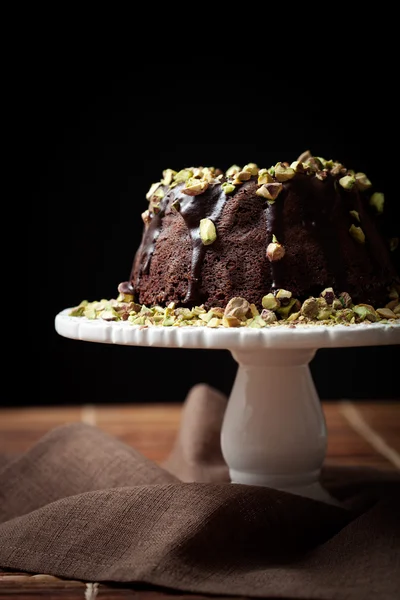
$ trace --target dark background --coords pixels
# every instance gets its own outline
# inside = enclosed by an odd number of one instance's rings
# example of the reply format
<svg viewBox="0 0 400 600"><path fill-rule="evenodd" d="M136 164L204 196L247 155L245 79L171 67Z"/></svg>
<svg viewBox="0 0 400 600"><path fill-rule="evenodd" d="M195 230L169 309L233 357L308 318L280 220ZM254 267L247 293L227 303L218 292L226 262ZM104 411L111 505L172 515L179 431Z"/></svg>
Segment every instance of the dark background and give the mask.
<svg viewBox="0 0 400 600"><path fill-rule="evenodd" d="M53 330L56 313L81 301L116 297L118 283L128 278L142 230L141 213L146 207L145 195L151 183L159 179L164 168L180 169L192 165L213 165L225 169L234 164L256 163L267 167L281 159L291 161L308 148L316 155L339 160L348 167L366 172L378 190L384 191L392 204L391 223L399 225L397 182L387 173L399 170L389 159L388 138L398 125L395 79L371 77L371 71L344 65L333 71L312 68L287 70L255 67L250 61L216 64L204 62L184 63L184 54L173 63L160 52L154 64L133 62L127 67L94 52L76 53L52 46L51 52L34 53L26 67L25 92L30 96L23 112L27 122L21 137L21 165L34 169L29 183L28 276L30 295L30 326L17 356L24 352L30 368L19 376L9 375L13 384L1 402L5 404L25 404L182 401L193 384L205 381L228 394L234 381L236 364L228 351L142 348L96 344L62 338ZM400 348L390 347L319 350L310 367L321 398L394 398L399 396L397 368Z"/></svg>

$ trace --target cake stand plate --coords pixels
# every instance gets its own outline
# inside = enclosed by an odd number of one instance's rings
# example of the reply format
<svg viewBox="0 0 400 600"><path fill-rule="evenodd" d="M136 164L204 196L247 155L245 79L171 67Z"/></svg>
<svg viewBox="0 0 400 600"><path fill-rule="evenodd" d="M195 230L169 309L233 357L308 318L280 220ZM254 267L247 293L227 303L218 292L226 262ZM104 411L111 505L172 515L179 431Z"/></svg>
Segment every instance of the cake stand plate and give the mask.
<svg viewBox="0 0 400 600"><path fill-rule="evenodd" d="M349 325L282 326L259 329L243 328L231 328L138 326L127 322L112 322L67 316L71 309L66 309L55 316L55 330L64 337L100 343L153 347L205 349L228 349L239 366L225 413L221 435L222 453L228 466L232 483L237 483L271 487L326 502L335 503L319 482L320 471L325 457L327 437L323 410L308 366L319 348L374 346L400 344L400 320L391 324L376 323Z"/></svg>

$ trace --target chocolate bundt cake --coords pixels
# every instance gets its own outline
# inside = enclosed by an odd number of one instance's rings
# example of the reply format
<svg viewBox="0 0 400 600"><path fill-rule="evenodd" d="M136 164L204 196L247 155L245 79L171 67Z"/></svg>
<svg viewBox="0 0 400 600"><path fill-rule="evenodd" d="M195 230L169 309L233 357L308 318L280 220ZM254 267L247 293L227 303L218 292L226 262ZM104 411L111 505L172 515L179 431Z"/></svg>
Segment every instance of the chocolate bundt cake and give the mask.
<svg viewBox="0 0 400 600"><path fill-rule="evenodd" d="M224 173L214 168L189 168L176 172L168 168L160 181L152 185L147 195L149 205L142 215L144 226L142 241L135 257L129 281L119 287L122 291L133 294L136 301L147 306L166 305L171 302L183 307L225 307L233 297L242 297L261 309L263 296L281 289L288 290L301 301L311 296L318 296L324 288L331 287L337 295L346 290L354 301L379 306L387 302L389 289L398 279L391 257L390 242L382 237L376 221L383 209L384 195L374 191L366 175L346 169L342 164L305 153L292 163L279 163L269 169L259 169L254 163L243 167L233 166Z"/></svg>
<svg viewBox="0 0 400 600"><path fill-rule="evenodd" d="M365 174L346 169L342 164L305 153L292 163L282 162L268 169L260 169L254 164L230 167L225 173L215 168L187 168L177 172L167 168L160 181L152 185L147 195L148 207L142 214L144 225L142 240L135 256L129 280L119 284L117 299L90 302L84 301L70 312L71 316L117 321L122 320L141 326L265 327L288 324L292 327L313 324L327 325L384 322L400 325L400 280L391 257L399 238L387 238L382 227L385 199L383 193L376 191Z"/></svg>

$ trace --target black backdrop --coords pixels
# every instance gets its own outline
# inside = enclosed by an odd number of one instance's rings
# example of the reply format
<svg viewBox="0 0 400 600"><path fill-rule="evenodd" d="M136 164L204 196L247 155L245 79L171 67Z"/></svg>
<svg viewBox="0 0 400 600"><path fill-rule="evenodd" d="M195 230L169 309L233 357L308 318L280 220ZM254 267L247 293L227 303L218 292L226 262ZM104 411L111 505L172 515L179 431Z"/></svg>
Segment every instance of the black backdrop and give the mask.
<svg viewBox="0 0 400 600"><path fill-rule="evenodd" d="M365 86L362 74L344 79L311 69L303 69L302 78L267 76L232 65L215 69L196 64L189 70L178 63L172 66L160 56L157 64L140 68L136 65L123 71L90 55L80 58L64 53L30 65L28 124L22 143L30 151L21 154L23 165L35 166L29 191L28 276L31 296L39 299L30 309L31 325L29 337L31 374L22 376L18 384L23 393L8 393L3 399L4 404L55 403L182 401L190 387L198 382L207 382L228 394L235 378L236 364L228 351L183 350L101 345L62 338L54 331L54 317L59 311L82 301L115 297L118 283L127 279L142 230L141 212L146 208L145 195L151 182L158 180L163 169L202 164L228 168L231 164L253 162L265 167L279 160L293 161L303 150L310 149L314 154L339 160L350 168L365 171L377 187L398 202L398 193L387 173L396 166L388 159L387 136L397 126L396 99L390 79L378 91L372 84ZM390 347L319 350L310 367L321 398L395 398L399 391L396 371L400 348ZM398 212L394 211L392 220L398 221Z"/></svg>

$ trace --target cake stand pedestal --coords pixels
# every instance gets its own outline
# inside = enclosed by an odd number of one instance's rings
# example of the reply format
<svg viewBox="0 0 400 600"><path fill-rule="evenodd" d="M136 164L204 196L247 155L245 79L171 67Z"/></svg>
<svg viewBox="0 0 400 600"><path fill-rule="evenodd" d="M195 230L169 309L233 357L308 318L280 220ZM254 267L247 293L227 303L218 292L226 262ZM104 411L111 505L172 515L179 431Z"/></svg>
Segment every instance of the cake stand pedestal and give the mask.
<svg viewBox="0 0 400 600"><path fill-rule="evenodd" d="M139 327L126 322L111 322L68 316L69 308L56 315L55 328L60 335L70 338L101 343L176 348L213 349L227 349L239 365L227 407L221 433L221 446L223 455L228 466L232 483L238 483L269 487L336 504L319 482L321 468L325 457L327 436L322 406L310 373L309 364L319 348L370 346L400 344L400 320L391 324L369 324L322 326L282 326L262 329L240 328L215 329L206 327Z"/></svg>

